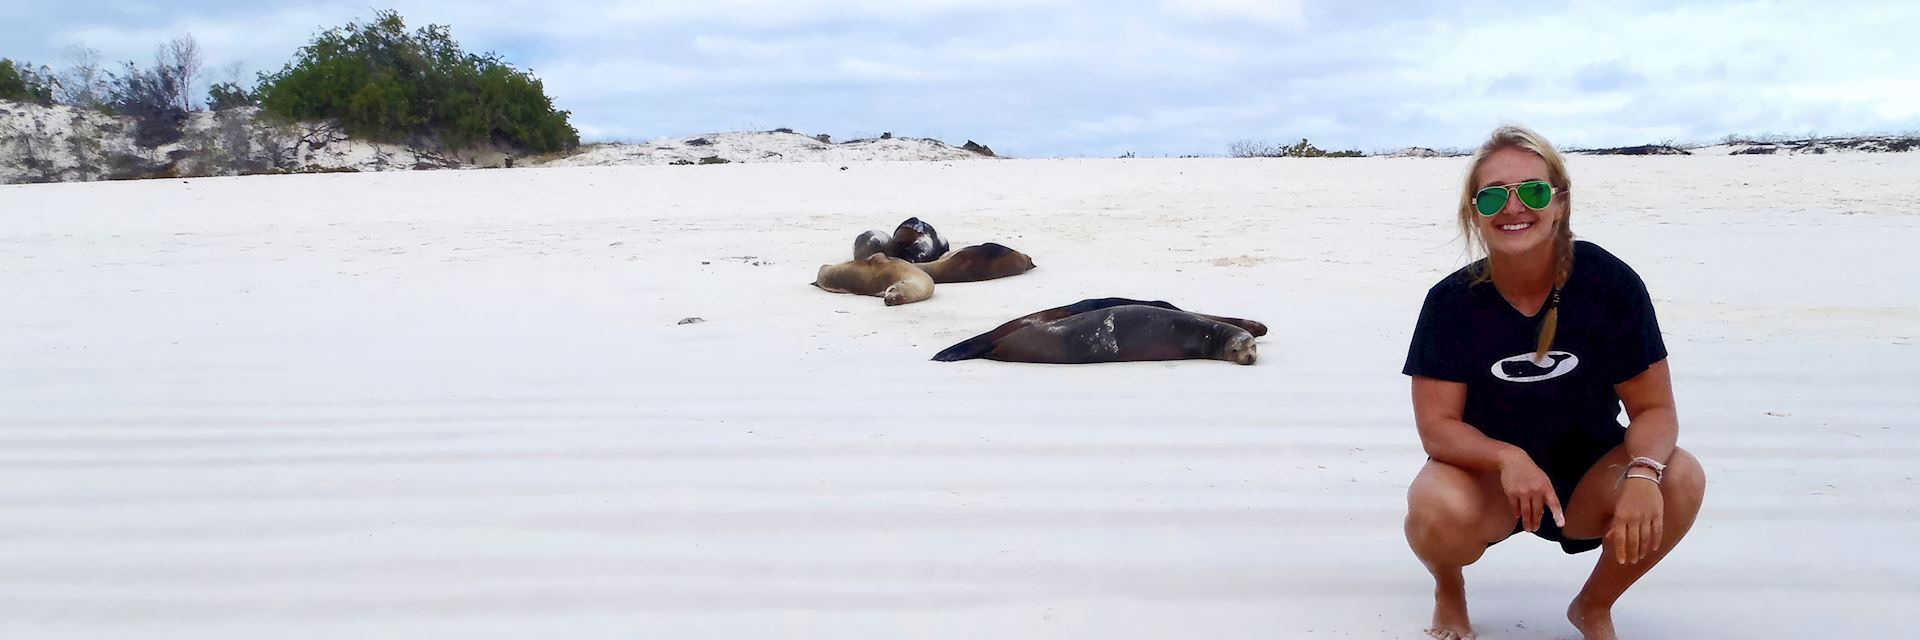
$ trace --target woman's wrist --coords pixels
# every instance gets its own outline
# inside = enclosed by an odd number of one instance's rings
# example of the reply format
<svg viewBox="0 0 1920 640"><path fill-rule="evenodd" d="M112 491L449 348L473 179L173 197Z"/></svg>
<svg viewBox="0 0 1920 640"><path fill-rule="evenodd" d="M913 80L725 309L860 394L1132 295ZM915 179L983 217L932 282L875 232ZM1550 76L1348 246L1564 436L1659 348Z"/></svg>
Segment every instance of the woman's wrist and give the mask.
<svg viewBox="0 0 1920 640"><path fill-rule="evenodd" d="M1523 461L1531 463L1531 459L1522 448L1506 443L1501 443L1501 447L1495 455L1495 471L1503 472L1517 465Z"/></svg>
<svg viewBox="0 0 1920 640"><path fill-rule="evenodd" d="M1666 463L1643 456L1635 456L1627 463L1626 473L1629 478L1638 475L1645 475L1656 484L1663 480Z"/></svg>

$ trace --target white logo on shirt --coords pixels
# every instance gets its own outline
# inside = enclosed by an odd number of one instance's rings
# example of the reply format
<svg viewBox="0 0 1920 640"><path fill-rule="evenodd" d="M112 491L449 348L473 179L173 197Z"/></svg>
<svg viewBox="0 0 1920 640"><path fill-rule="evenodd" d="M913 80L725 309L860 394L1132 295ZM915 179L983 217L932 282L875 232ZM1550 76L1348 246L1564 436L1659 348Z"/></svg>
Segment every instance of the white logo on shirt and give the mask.
<svg viewBox="0 0 1920 640"><path fill-rule="evenodd" d="M1527 383L1547 380L1567 374L1574 370L1579 364L1579 359L1576 355L1563 351L1550 351L1544 359L1536 359L1533 352L1524 353L1501 360L1492 365L1490 373L1497 378L1510 382Z"/></svg>

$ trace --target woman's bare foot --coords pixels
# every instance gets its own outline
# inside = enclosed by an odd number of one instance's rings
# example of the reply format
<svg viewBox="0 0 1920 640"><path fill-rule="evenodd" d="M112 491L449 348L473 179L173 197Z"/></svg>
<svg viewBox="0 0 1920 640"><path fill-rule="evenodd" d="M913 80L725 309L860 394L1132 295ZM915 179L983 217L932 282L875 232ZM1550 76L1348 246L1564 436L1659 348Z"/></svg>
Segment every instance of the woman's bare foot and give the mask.
<svg viewBox="0 0 1920 640"><path fill-rule="evenodd" d="M1570 605L1568 612L1568 619L1582 634L1586 640L1618 640L1611 618L1610 607L1597 607L1585 605L1581 599L1576 598Z"/></svg>
<svg viewBox="0 0 1920 640"><path fill-rule="evenodd" d="M1439 640L1471 640L1475 639L1468 614L1463 577L1456 569L1454 575L1443 578L1436 576L1435 609L1432 627L1426 630L1428 635Z"/></svg>

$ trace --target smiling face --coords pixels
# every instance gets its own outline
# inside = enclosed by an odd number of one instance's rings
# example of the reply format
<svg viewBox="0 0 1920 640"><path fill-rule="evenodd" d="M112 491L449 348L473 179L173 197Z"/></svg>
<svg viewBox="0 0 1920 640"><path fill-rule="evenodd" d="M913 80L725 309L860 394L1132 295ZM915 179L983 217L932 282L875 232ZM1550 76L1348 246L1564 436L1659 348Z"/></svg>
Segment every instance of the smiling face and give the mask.
<svg viewBox="0 0 1920 640"><path fill-rule="evenodd" d="M1565 221L1567 206L1564 195L1557 192L1548 207L1537 210L1526 207L1514 193L1509 192L1506 204L1498 213L1490 217L1473 214L1475 227L1490 253L1513 257L1552 250L1556 229ZM1475 190L1490 186L1511 185L1532 180L1553 181L1548 164L1540 155L1522 148L1504 147L1488 153L1476 174L1472 185Z"/></svg>

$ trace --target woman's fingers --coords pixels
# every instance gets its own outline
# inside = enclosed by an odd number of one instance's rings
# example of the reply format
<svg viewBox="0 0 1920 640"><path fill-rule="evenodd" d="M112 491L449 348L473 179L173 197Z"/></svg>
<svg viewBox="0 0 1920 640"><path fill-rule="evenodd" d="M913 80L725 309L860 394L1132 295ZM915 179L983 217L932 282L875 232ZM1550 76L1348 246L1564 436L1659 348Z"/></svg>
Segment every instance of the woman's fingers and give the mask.
<svg viewBox="0 0 1920 640"><path fill-rule="evenodd" d="M1519 497L1517 509L1521 527L1529 531L1533 530L1529 517L1530 497L1523 495Z"/></svg>
<svg viewBox="0 0 1920 640"><path fill-rule="evenodd" d="M1546 495L1547 506L1557 527L1564 528L1566 523L1562 507L1555 493L1549 491Z"/></svg>
<svg viewBox="0 0 1920 640"><path fill-rule="evenodd" d="M1657 550L1661 533L1658 517L1648 519L1643 534L1643 547L1641 555L1643 561L1654 556Z"/></svg>
<svg viewBox="0 0 1920 640"><path fill-rule="evenodd" d="M1644 535L1645 525L1644 521L1629 523L1631 545L1629 547L1630 565L1639 563L1643 555L1645 539Z"/></svg>

